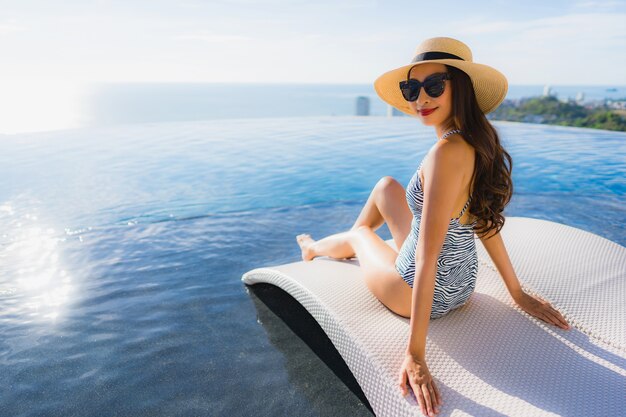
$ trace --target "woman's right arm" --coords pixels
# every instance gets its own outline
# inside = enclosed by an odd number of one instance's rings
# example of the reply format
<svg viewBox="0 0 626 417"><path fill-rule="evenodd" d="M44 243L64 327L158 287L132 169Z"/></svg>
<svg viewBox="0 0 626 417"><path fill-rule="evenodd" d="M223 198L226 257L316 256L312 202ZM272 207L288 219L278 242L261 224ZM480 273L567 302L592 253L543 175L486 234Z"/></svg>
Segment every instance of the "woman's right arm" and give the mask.
<svg viewBox="0 0 626 417"><path fill-rule="evenodd" d="M425 347L426 337L433 301L437 264L449 227L456 200L462 189L463 175L458 168L463 162L465 154L463 146L459 143L449 142L443 142L434 148L428 164L423 164L421 169L425 170L424 198L415 255L415 272L412 296L410 335L407 353L425 359Z"/></svg>

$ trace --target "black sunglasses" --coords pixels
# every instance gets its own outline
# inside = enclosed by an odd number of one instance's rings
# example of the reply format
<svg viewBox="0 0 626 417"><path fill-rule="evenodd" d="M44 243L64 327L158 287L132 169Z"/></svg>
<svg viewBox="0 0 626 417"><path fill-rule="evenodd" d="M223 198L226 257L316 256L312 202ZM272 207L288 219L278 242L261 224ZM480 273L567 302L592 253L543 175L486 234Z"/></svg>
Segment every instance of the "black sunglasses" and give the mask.
<svg viewBox="0 0 626 417"><path fill-rule="evenodd" d="M435 98L440 96L443 94L445 87L445 80L449 80L452 79L449 73L445 73L441 74L434 74L429 76L422 82L415 79L408 79L399 83L404 99L410 102L417 100L422 86L423 86L426 93L431 97Z"/></svg>

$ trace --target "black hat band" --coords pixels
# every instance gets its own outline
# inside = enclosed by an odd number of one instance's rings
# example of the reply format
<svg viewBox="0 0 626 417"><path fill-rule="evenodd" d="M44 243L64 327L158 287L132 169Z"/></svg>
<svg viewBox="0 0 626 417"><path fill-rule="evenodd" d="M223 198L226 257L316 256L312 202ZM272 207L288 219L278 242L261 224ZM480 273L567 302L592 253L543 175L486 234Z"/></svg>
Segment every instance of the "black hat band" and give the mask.
<svg viewBox="0 0 626 417"><path fill-rule="evenodd" d="M412 63L428 60L441 59L452 59L465 60L460 57L453 54L448 53L444 52L432 51L430 52L425 52L418 55L413 58Z"/></svg>

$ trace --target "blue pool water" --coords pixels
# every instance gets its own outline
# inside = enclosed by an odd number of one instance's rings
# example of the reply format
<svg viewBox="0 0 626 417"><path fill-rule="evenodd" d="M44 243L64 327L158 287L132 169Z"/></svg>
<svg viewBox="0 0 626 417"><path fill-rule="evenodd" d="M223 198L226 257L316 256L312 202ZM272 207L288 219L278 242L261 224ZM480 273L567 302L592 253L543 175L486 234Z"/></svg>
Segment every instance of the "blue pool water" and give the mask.
<svg viewBox="0 0 626 417"><path fill-rule="evenodd" d="M316 238L350 228L377 179L389 174L406 185L420 161L436 139L433 130L410 118L330 116L159 123L2 136L0 207L0 404L1 415L153 415L158 414L221 415L371 415L366 406L314 353L240 281L241 275L252 268L300 260L295 236L306 231ZM494 122L512 158L515 193L504 215L547 219L587 230L625 246L626 242L626 133L506 122ZM385 226L378 231L387 240L391 238Z"/></svg>

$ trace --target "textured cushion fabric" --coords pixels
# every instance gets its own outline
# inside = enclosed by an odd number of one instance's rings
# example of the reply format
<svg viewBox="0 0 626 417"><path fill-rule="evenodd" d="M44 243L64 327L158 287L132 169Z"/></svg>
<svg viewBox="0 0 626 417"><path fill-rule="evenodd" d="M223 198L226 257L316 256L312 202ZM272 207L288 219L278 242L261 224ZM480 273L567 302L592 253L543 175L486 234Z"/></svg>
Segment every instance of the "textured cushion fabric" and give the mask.
<svg viewBox="0 0 626 417"><path fill-rule="evenodd" d="M520 217L507 217L501 234L515 270L524 290L547 300L562 313L572 328L568 331L534 318L516 306L481 242L476 238L479 261L479 272L475 291L465 305L440 318L430 320L426 348L428 366L442 394L441 416L556 416L623 415L626 403L626 248L589 232L549 221ZM273 284L286 291L305 307L329 337L357 380L377 416L422 416L420 409L413 394L403 397L396 383L408 338L409 320L391 312L368 290L361 276L358 260L337 260L320 256L311 262L297 262L254 269L244 274L241 281L250 285L261 282ZM395 248L393 241L388 239L387 244Z"/></svg>

